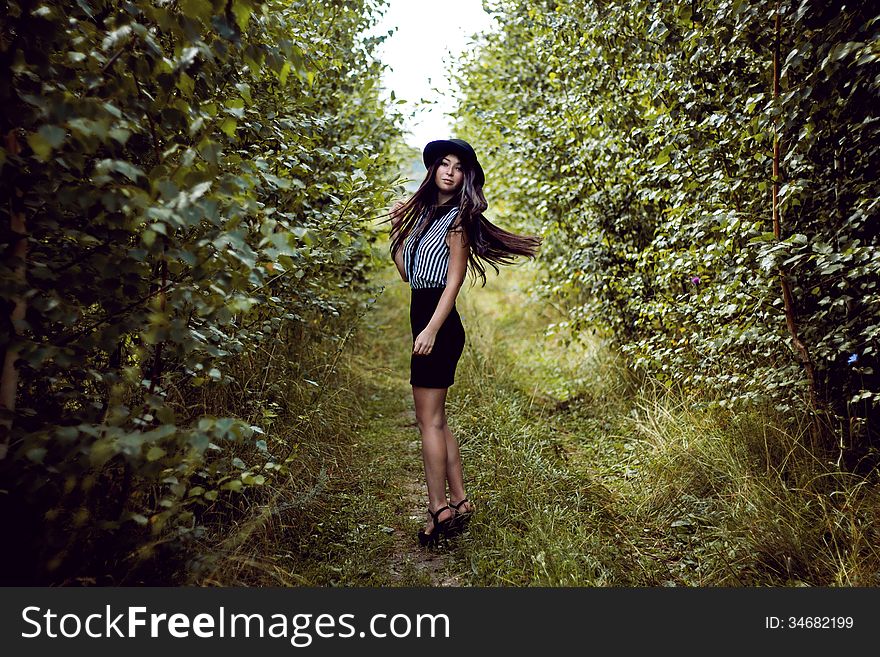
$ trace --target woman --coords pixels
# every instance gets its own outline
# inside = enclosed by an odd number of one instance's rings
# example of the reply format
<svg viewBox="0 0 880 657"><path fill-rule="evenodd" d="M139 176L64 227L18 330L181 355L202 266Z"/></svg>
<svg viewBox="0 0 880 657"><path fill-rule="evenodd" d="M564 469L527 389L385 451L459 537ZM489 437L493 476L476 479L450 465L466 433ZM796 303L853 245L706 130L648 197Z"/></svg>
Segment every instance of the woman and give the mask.
<svg viewBox="0 0 880 657"><path fill-rule="evenodd" d="M469 268L474 280L480 275L484 286L486 281L484 262L488 262L498 273L498 264L510 264L518 256L535 257L540 238L512 234L490 223L483 215L488 205L483 192L484 174L473 148L461 139L432 141L424 148L423 159L428 172L419 188L410 199L392 207L391 254L403 280L412 287L410 318L413 337L410 382L412 386L416 416L422 440L422 453L428 492L428 522L418 535L421 545L435 545L441 536L463 528L475 509L465 493L459 447L446 422L445 403L465 341L465 332L454 304Z"/></svg>

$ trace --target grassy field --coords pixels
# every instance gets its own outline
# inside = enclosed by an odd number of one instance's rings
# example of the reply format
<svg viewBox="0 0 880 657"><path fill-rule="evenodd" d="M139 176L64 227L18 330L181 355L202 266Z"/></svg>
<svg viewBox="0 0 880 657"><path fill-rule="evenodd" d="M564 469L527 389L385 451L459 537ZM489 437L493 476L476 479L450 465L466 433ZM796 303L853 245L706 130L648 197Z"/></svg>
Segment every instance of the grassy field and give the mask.
<svg viewBox="0 0 880 657"><path fill-rule="evenodd" d="M317 417L308 440L302 439L303 482L293 482L225 540L234 545L201 582L329 586L625 586L880 585L880 497L875 473L866 477L847 474L802 447L806 435L790 419L757 412L735 414L706 405L697 411L686 394L635 383L597 334L572 342L560 326L564 314L533 294L536 268L527 265L506 269L484 287L464 288L457 302L467 334L467 346L449 397L449 423L461 444L468 494L479 507L469 532L435 553L418 548L415 533L424 519L426 496L408 376L410 337L407 314L409 291L390 268L382 273L386 287L339 358L336 389Z"/></svg>

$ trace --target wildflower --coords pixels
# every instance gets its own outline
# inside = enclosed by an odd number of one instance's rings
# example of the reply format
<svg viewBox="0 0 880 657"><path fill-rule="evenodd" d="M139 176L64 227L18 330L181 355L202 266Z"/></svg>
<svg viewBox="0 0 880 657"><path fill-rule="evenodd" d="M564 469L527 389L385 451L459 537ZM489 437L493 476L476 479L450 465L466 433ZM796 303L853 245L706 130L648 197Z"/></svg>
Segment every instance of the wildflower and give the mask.
<svg viewBox="0 0 880 657"><path fill-rule="evenodd" d="M693 276L691 279L692 284L697 285L699 284L701 280L699 277L700 276Z"/></svg>
<svg viewBox="0 0 880 657"><path fill-rule="evenodd" d="M849 356L848 360L848 364L852 364L856 363L858 359L858 355L854 353Z"/></svg>

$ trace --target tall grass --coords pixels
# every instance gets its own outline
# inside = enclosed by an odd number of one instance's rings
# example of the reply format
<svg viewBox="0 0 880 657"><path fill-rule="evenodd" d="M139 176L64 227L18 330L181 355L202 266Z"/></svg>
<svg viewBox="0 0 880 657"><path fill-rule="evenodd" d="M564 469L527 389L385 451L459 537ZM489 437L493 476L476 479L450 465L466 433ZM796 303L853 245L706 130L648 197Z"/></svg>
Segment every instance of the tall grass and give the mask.
<svg viewBox="0 0 880 657"><path fill-rule="evenodd" d="M547 306L529 295L532 272L527 268L513 268L484 288L466 289L461 296L468 344L451 397L450 423L461 444L466 476L479 510L458 552L475 585L541 585L558 586L607 585L621 583L621 572L636 564L633 549L615 538L622 520L617 513L616 493L597 474L573 467L574 448L582 437L577 427L559 423L558 407L584 403L582 394L591 395L596 373L606 366L597 360L600 351L595 344L566 344L562 334L547 337L543 330L556 316Z"/></svg>
<svg viewBox="0 0 880 657"><path fill-rule="evenodd" d="M531 294L537 270L531 266L507 269L484 288L464 288L458 304L469 339L449 399L449 422L461 445L468 493L479 509L467 532L450 545L455 581L479 586L875 586L880 584L880 496L875 472L863 476L843 470L834 454L819 454L809 447L807 419L781 416L769 409L729 410L681 391L634 379L598 334L572 339L566 332L563 313ZM189 581L204 584L273 585L423 585L430 582L406 560L397 574L388 563L401 561L401 552L416 552L412 512L401 499L405 480L420 476L416 431L403 416L412 410L406 375L411 338L406 320L407 290L388 274L386 290L343 345L331 339L316 342L292 371L266 361L248 365L281 384L274 399L270 447L292 449L291 471L233 508L217 508ZM326 373L321 389L302 381L305 371Z"/></svg>
<svg viewBox="0 0 880 657"><path fill-rule="evenodd" d="M708 401L646 381L638 385L599 336L585 336L572 343L564 333L564 315L532 296L533 268L510 269L484 289L466 290L462 297L468 346L452 396L451 422L461 442L467 478L481 510L457 552L462 567L475 585L678 586L814 585L874 586L880 583L878 520L880 505L876 472L865 476L842 470L833 455L818 453L809 447L807 418L788 418L768 409L726 410Z"/></svg>
<svg viewBox="0 0 880 657"><path fill-rule="evenodd" d="M880 554L876 521L880 506L875 480L839 469L833 461L809 448L809 427L793 425L769 410L731 412L715 410L695 411L679 400L657 397L642 401L633 424L641 440L646 466L633 491L637 516L652 524L657 535L667 527L680 551L690 551L690 561L678 565L677 574L683 583L721 585L805 585L875 586L880 580Z"/></svg>
<svg viewBox="0 0 880 657"><path fill-rule="evenodd" d="M191 583L219 585L322 585L365 580L360 571L370 571L377 552L388 549L389 539L372 525L363 526L363 501L357 493L362 483L357 444L366 413L362 400L370 398L354 357L363 338L365 312L317 321L307 335L285 339L240 362L234 379L240 382L253 381L257 386L242 385L242 395L215 396L204 404L212 414L242 414L267 429L266 442L272 460L283 467L268 474L262 490L249 488L247 494L207 510L204 516L206 529L195 551L197 555L188 565L187 580ZM248 396L246 392L255 388L263 394Z"/></svg>

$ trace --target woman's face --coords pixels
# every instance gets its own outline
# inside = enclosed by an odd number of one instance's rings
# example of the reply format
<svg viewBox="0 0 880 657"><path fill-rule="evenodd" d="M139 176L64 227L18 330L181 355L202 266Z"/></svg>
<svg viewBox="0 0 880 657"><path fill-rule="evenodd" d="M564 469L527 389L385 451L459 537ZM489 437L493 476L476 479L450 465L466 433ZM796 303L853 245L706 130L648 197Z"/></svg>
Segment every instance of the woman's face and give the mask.
<svg viewBox="0 0 880 657"><path fill-rule="evenodd" d="M461 161L456 155L448 154L442 158L435 175L435 183L438 189L441 193L454 194L462 185L464 177Z"/></svg>

